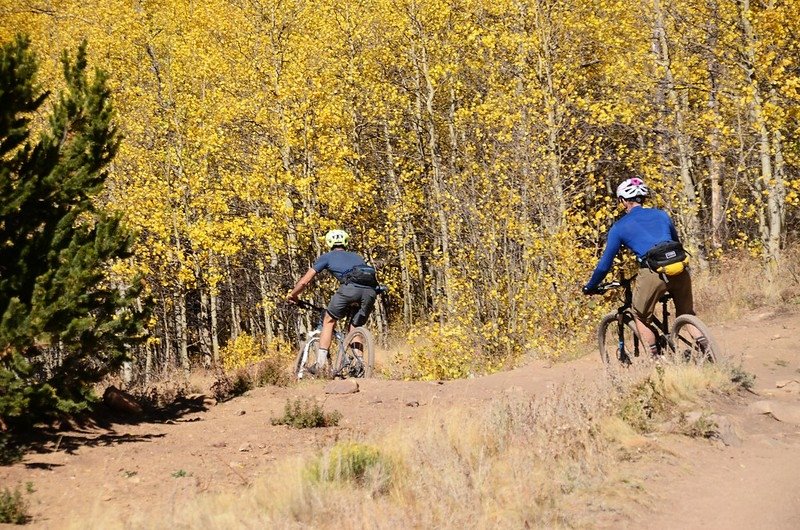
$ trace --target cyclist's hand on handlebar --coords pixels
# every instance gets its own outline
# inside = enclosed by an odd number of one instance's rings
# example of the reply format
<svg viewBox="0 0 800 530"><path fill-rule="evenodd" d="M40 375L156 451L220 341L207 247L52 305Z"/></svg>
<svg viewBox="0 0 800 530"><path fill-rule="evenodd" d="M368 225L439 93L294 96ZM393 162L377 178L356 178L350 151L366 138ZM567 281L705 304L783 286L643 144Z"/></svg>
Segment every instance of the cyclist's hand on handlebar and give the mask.
<svg viewBox="0 0 800 530"><path fill-rule="evenodd" d="M286 298L286 302L291 305L297 305L299 300L297 296L297 295L288 294Z"/></svg>
<svg viewBox="0 0 800 530"><path fill-rule="evenodd" d="M583 294L586 295L596 295L603 294L604 291L600 290L596 288L592 289L588 289L585 285L582 289Z"/></svg>

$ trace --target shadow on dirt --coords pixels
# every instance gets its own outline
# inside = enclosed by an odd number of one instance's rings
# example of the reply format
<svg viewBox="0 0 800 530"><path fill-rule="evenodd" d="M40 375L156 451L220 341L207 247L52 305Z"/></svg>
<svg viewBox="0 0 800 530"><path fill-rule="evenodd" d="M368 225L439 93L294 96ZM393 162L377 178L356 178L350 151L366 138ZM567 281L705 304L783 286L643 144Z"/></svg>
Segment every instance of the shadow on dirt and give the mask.
<svg viewBox="0 0 800 530"><path fill-rule="evenodd" d="M39 425L21 432L5 432L3 438L4 458L0 459L0 465L7 465L23 460L25 454L45 454L59 452L73 454L81 448L87 447L113 446L131 443L141 443L165 437L165 433L154 434L148 433L141 434L119 433L117 428L124 426L155 424L175 424L185 422L202 421L201 417L188 418L185 416L207 411L210 405L208 398L203 395L180 396L164 406L156 407L149 405L142 405L128 394L120 391L111 398L108 392L89 415L49 425ZM49 469L58 465L38 462L26 462L25 467Z"/></svg>
<svg viewBox="0 0 800 530"><path fill-rule="evenodd" d="M134 435L126 433L118 433L112 430L100 433L93 429L55 430L48 429L27 432L15 437L15 443L21 448L20 460L24 458L24 454L45 454L58 453L75 454L79 449L89 447L114 446L129 443L145 442L166 436L165 434L142 434ZM50 469L61 465L44 462L25 462L24 464L27 468L42 469Z"/></svg>

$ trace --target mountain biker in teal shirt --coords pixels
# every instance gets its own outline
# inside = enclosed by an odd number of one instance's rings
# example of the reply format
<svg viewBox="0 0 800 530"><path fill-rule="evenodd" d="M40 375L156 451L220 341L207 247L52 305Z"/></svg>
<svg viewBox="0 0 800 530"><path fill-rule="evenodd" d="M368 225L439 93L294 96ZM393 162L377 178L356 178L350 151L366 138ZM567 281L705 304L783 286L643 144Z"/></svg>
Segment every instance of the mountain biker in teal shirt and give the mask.
<svg viewBox="0 0 800 530"><path fill-rule="evenodd" d="M368 266L363 258L357 253L348 251L349 236L344 230L336 229L328 232L324 238L330 251L321 255L295 285L287 297L287 301L292 304L297 303L299 295L318 273L328 270L341 284L327 306L320 338L316 370L321 370L326 362L336 322L350 315L350 324L351 328L363 325L373 310L377 295L378 286L374 268Z"/></svg>

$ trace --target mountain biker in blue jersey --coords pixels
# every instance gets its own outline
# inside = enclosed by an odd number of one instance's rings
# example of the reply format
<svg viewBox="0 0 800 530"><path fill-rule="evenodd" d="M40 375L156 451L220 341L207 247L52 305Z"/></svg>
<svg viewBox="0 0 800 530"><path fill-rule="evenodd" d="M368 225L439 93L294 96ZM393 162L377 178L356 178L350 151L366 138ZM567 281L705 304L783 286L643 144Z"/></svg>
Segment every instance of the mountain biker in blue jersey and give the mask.
<svg viewBox="0 0 800 530"><path fill-rule="evenodd" d="M652 353L656 353L655 335L648 325L660 297L667 291L672 295L677 315L694 314L692 287L689 270L682 263L674 270L656 272L649 258L664 243L680 244L674 224L667 213L659 209L643 207L643 201L649 194L649 189L640 178L630 178L618 185L616 194L620 205L626 212L609 230L606 247L591 277L583 289L583 294L593 294L611 268L614 258L624 245L635 254L640 267L634 289L632 305L638 330L642 338L649 346Z"/></svg>
<svg viewBox="0 0 800 530"><path fill-rule="evenodd" d="M297 303L299 295L318 273L328 270L341 284L327 306L320 337L316 370L321 370L325 365L336 321L351 315L350 324L351 328L363 325L373 310L377 295L378 284L374 268L370 267L358 253L348 251L349 236L344 230L337 229L327 232L325 239L329 251L321 255L301 278L297 282L286 298L291 305Z"/></svg>

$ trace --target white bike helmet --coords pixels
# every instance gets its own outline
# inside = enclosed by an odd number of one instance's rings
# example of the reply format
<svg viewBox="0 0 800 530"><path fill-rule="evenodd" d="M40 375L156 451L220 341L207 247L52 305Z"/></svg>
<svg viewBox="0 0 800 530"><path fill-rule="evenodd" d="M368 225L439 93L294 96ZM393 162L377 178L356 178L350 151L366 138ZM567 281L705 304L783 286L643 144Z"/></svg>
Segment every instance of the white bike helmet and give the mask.
<svg viewBox="0 0 800 530"><path fill-rule="evenodd" d="M649 195L650 190L640 178L635 177L623 181L617 188L617 197L629 200L639 197L645 197Z"/></svg>
<svg viewBox="0 0 800 530"><path fill-rule="evenodd" d="M325 240L327 245L330 250L335 246L342 246L347 248L349 241L349 235L344 230L338 229L334 229L326 233Z"/></svg>

